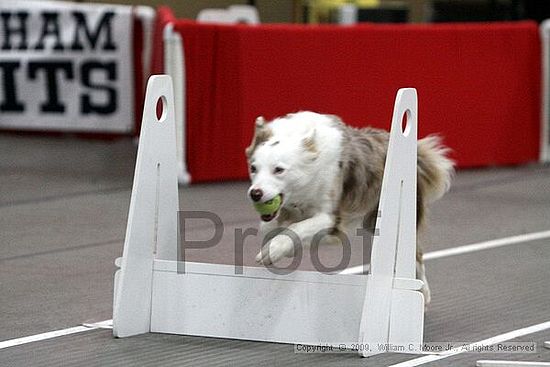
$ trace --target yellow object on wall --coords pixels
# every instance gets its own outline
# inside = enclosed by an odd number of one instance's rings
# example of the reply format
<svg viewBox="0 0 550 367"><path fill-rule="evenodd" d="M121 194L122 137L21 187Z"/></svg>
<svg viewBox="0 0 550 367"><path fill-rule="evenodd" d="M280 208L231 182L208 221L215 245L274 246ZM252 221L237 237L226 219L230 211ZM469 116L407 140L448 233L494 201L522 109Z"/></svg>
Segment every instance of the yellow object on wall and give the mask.
<svg viewBox="0 0 550 367"><path fill-rule="evenodd" d="M306 3L308 6L309 14L308 19L309 23L319 23L328 22L330 19L330 12L335 9L347 4L351 4L361 8L369 8L376 7L380 6L380 0L310 0Z"/></svg>

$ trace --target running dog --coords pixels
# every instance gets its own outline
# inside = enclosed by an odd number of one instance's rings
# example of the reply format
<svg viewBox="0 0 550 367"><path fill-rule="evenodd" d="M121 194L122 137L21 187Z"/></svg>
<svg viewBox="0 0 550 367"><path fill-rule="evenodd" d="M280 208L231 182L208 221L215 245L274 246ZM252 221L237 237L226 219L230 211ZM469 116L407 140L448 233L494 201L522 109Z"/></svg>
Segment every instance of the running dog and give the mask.
<svg viewBox="0 0 550 367"><path fill-rule="evenodd" d="M320 114L312 112L299 112L275 119L269 123L262 117L257 118L252 143L246 150L251 181L248 195L254 203L266 203L280 195L281 205L272 213L261 215L260 231L264 236L274 232L278 228L289 228L299 237L301 244L307 245L318 232L329 229L331 234L351 233L359 227L374 232L389 137L388 131L372 128L357 129L347 125L337 116ZM447 156L449 149L442 145L440 137L432 135L418 141L417 212L417 229L421 229L424 223L427 205L443 196L449 189L454 170L453 163ZM255 260L267 265L294 254L294 242L288 235L276 235L263 241L265 244ZM430 292L426 278L421 246L417 246L416 256L417 266L417 278L424 282L423 294L427 305L430 300Z"/></svg>

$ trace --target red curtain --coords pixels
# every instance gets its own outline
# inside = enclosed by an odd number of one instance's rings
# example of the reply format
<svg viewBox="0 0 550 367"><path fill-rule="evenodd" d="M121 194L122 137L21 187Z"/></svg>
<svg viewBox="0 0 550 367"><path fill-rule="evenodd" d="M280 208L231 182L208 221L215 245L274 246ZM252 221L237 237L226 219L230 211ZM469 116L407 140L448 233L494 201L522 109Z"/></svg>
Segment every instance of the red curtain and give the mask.
<svg viewBox="0 0 550 367"><path fill-rule="evenodd" d="M269 118L301 110L310 110L338 115L354 126L371 126L389 128L395 94L400 87L416 87L419 95L419 137L438 132L453 150L452 156L460 167L518 164L538 160L540 125L540 43L537 25L531 22L472 24L409 25L308 26L288 25L232 26L200 24L187 20L177 20L174 27L184 40L187 83L187 144L188 166L194 182L247 178L244 150L250 141L255 118L259 115Z"/></svg>

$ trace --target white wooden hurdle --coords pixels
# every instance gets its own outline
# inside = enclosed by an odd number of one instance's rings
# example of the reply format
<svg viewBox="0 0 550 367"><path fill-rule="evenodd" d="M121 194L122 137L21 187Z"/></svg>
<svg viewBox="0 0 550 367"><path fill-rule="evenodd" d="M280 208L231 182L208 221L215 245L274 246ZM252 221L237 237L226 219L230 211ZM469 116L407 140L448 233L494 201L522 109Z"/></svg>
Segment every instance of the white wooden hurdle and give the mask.
<svg viewBox="0 0 550 367"><path fill-rule="evenodd" d="M123 255L117 262L120 267L115 276L113 327L114 337L125 337L148 332L166 333L339 347L343 344L365 356L393 350L391 346L407 346L406 353L420 353L423 336L424 297L420 291L422 284L415 276L416 220L416 170L417 98L415 88L399 89L396 99L379 209L382 214L377 223L380 233L373 241L370 273L363 275L324 274L310 271L295 271L286 275L277 275L263 267L244 267L239 275L231 265L181 262L177 260L178 232L177 218L178 204L176 145L176 132L172 83L169 76L152 76L148 83ZM164 113L158 121L155 109L158 98L164 101ZM406 128L401 128L404 114L407 118ZM183 264L186 272L177 272Z"/></svg>

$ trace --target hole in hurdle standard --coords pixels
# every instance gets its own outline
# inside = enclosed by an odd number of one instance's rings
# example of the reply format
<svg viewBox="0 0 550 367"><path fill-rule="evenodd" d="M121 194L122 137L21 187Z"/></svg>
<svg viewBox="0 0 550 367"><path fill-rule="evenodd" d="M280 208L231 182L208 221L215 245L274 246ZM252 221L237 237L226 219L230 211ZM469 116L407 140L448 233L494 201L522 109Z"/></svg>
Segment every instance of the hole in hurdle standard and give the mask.
<svg viewBox="0 0 550 367"><path fill-rule="evenodd" d="M156 115L158 122L161 122L165 120L167 111L166 104L166 100L165 96L162 96L158 98L156 105Z"/></svg>
<svg viewBox="0 0 550 367"><path fill-rule="evenodd" d="M409 121L411 118L411 114L410 110L407 109L403 115L402 119L401 128L402 133L404 136L408 136L409 133L411 128L411 123L410 125Z"/></svg>

